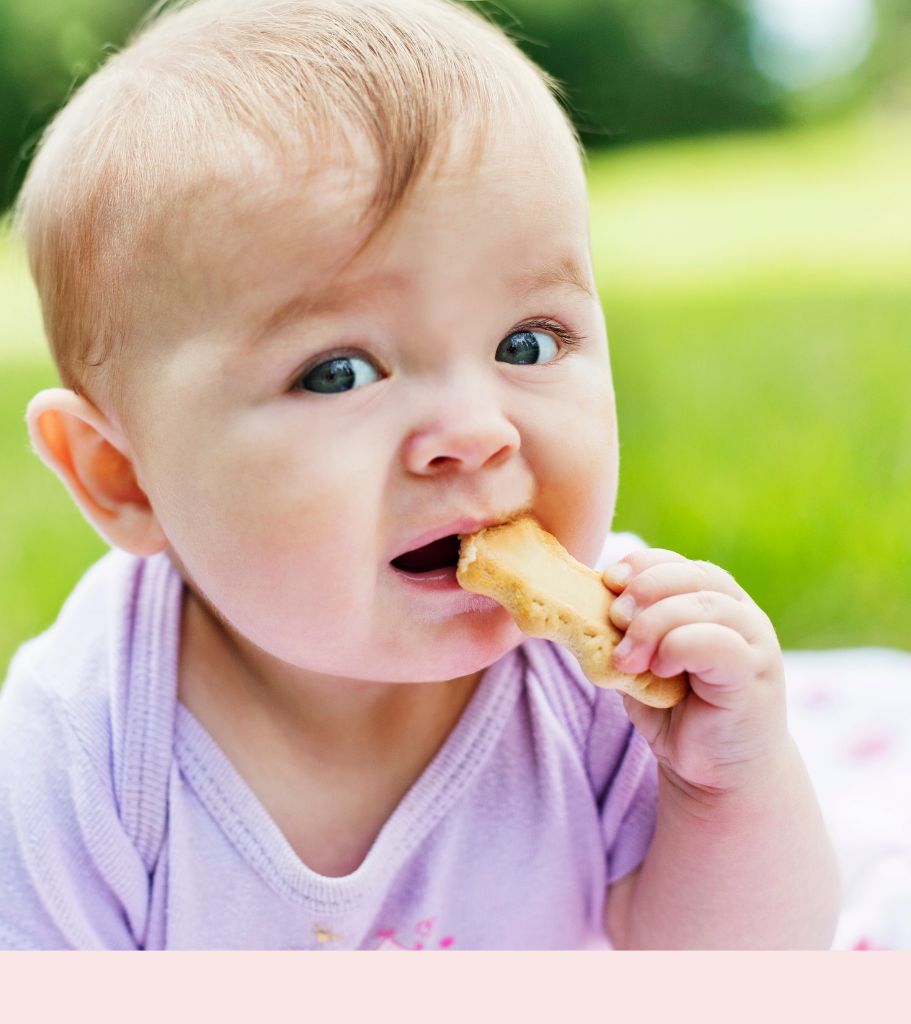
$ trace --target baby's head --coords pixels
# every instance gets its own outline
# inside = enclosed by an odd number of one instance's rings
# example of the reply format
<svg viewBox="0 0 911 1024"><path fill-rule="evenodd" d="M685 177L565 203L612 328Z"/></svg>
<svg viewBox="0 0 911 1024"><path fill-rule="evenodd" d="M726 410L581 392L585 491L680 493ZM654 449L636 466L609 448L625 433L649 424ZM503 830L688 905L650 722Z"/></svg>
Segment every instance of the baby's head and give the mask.
<svg viewBox="0 0 911 1024"><path fill-rule="evenodd" d="M543 76L498 29L449 0L199 0L159 19L85 84L50 127L26 180L18 211L63 387L40 393L28 407L35 448L64 481L88 519L112 545L144 556L166 549L196 595L234 635L281 660L328 675L400 681L454 678L489 664L522 639L506 612L458 589L452 568L419 572L452 561L453 545L444 543L409 561L402 553L528 509L578 557L592 563L610 525L616 493L617 443L605 330L591 270L585 179L576 137Z"/></svg>

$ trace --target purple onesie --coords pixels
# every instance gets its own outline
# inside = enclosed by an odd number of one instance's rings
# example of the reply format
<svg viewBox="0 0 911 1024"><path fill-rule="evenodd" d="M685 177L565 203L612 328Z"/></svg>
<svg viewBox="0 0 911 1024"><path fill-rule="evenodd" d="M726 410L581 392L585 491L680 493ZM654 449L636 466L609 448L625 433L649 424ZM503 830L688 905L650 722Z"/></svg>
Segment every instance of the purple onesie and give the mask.
<svg viewBox="0 0 911 1024"><path fill-rule="evenodd" d="M176 696L182 581L165 554L143 559L111 551L86 573L49 630L19 649L0 698L0 949L609 949L601 923L606 886L640 864L653 834L657 803L656 764L646 744L628 722L618 693L589 685L572 656L550 642L529 639L490 668L443 746L388 819L361 867L345 877L324 877L303 864L229 760ZM629 535L611 535L598 564L603 567L637 543Z"/></svg>

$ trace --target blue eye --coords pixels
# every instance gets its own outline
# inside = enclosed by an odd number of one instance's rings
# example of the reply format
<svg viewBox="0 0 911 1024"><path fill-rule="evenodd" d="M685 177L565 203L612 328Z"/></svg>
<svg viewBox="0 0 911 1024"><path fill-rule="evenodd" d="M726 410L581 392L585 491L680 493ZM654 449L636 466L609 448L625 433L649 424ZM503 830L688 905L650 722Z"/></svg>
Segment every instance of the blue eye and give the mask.
<svg viewBox="0 0 911 1024"><path fill-rule="evenodd" d="M295 390L303 390L317 393L334 394L345 392L380 379L380 374L370 362L357 356L345 356L333 358L318 364L301 377L295 385Z"/></svg>
<svg viewBox="0 0 911 1024"><path fill-rule="evenodd" d="M559 348L553 337L545 332L523 329L512 333L499 344L496 355L497 359L517 365L531 365L549 362L559 353Z"/></svg>

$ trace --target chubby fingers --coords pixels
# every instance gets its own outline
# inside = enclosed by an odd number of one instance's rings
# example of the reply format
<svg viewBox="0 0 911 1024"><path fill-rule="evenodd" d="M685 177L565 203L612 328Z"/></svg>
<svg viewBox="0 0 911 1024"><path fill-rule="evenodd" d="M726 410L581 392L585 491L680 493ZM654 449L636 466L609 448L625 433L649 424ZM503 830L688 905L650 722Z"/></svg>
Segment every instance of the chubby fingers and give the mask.
<svg viewBox="0 0 911 1024"><path fill-rule="evenodd" d="M685 563L689 560L678 553L664 549L649 548L630 553L603 570L602 577L605 583L611 590L618 591L624 589L634 577L649 567L668 562Z"/></svg>
<svg viewBox="0 0 911 1024"><path fill-rule="evenodd" d="M746 683L760 675L760 655L756 648L739 632L729 627L709 622L690 622L672 629L660 639L651 662L654 674L667 678L686 670L692 687L700 697L712 704L734 706Z"/></svg>
<svg viewBox="0 0 911 1024"><path fill-rule="evenodd" d="M697 591L667 597L633 614L623 639L613 654L618 668L629 674L636 674L650 670L659 676L669 676L684 671L703 675L708 668L718 663L717 654L737 652L742 660L751 655L751 648L760 638L760 626L756 610L725 594L709 591ZM688 634L693 638L706 641L704 659L700 650L679 647L683 632L693 625L708 627Z"/></svg>
<svg viewBox="0 0 911 1024"><path fill-rule="evenodd" d="M709 562L690 560L675 552L662 549L646 549L632 553L605 569L601 575L605 585L616 594L624 590L635 598L640 607L672 594L702 589L719 591L740 599L749 597L728 572Z"/></svg>
<svg viewBox="0 0 911 1024"><path fill-rule="evenodd" d="M602 576L612 590L622 589L622 594L611 606L611 619L618 628L626 629L638 612L676 595L700 593L715 593L727 596L735 601L752 605L751 599L728 572L708 562L691 561L671 552L652 551L639 553L640 563L628 565L630 572L628 580L622 588L614 581L611 566ZM645 555L654 556L646 561Z"/></svg>
<svg viewBox="0 0 911 1024"><path fill-rule="evenodd" d="M729 573L710 563L688 560L673 552L654 549L633 553L621 562L628 571L624 584L615 566L605 570L604 580L611 590L623 592L613 603L609 614L614 624L627 633L613 655L619 669L632 675L649 670L663 678L685 671L715 685L734 684L762 669L765 656L778 645L770 621Z"/></svg>

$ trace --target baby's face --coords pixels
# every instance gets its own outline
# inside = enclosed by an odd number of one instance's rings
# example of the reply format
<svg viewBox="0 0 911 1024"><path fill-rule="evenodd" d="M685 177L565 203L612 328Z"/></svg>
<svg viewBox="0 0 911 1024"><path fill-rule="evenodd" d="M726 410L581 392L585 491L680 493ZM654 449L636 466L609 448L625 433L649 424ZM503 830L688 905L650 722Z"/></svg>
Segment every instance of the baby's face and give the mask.
<svg viewBox="0 0 911 1024"><path fill-rule="evenodd" d="M149 338L127 376L133 423L130 436L144 486L170 544L192 583L240 635L281 660L320 673L367 680L428 681L464 676L490 664L522 639L502 607L459 590L452 566L423 574L401 571L392 561L438 535L464 532L527 508L579 559L592 563L613 517L618 462L614 403L603 318L591 277L584 179L565 135L519 139L501 131L480 165L450 168L422 182L399 214L350 266L343 266L362 236L356 220L372 187L371 166L327 169L304 190L289 179L277 190L251 189L241 205L207 209L189 224L180 254L161 269L173 282L161 293Z"/></svg>

